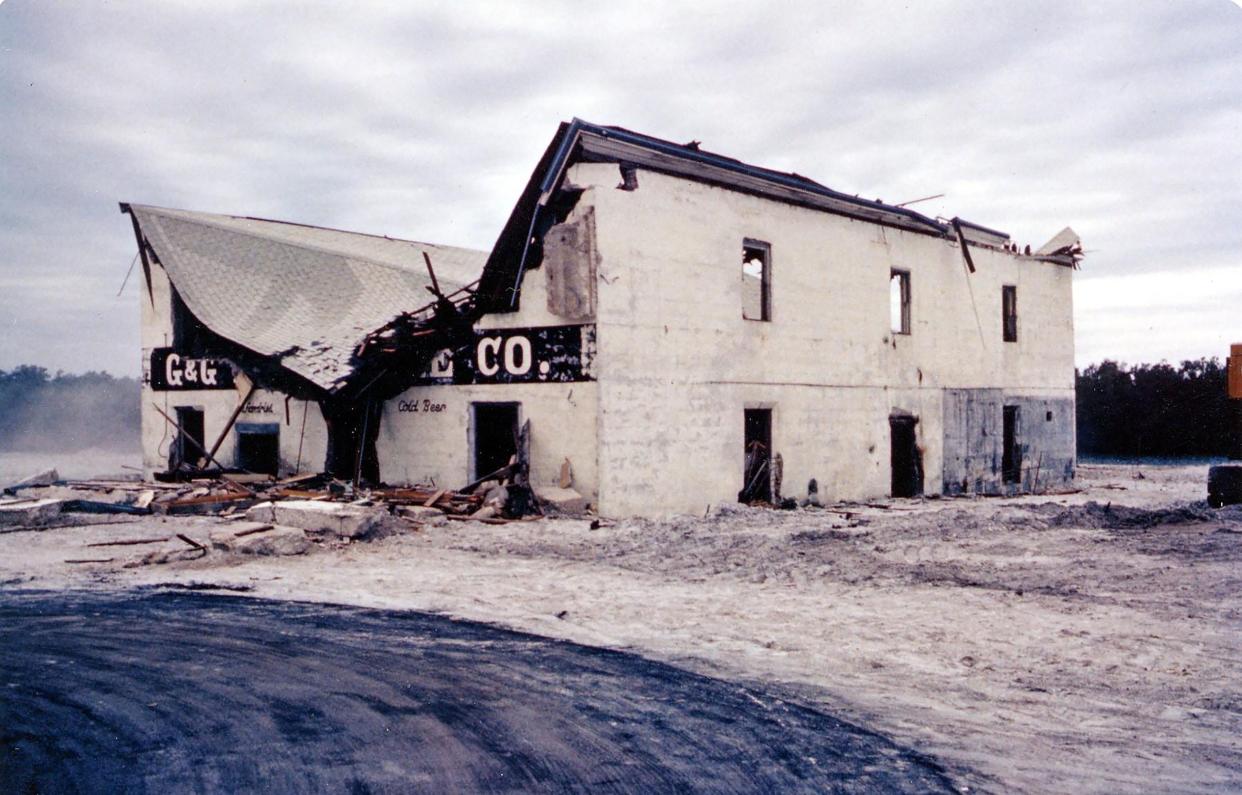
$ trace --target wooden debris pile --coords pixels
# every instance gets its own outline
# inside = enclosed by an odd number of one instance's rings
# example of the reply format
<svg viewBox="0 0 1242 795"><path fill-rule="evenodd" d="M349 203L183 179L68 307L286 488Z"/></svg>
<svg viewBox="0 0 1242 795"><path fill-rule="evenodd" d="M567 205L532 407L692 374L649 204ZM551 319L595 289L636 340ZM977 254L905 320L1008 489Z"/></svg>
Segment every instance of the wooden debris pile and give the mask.
<svg viewBox="0 0 1242 795"><path fill-rule="evenodd" d="M212 515L224 517L240 516L255 505L300 500L346 503L380 509L415 526L449 520L474 520L496 525L541 512L529 488L515 482L513 464L457 490L429 486L357 488L353 485L321 474L301 475L283 479L231 473L176 482L146 482L115 480L45 480L38 485L20 485L4 490L12 495L0 502L27 503L36 500L52 500L58 503L58 512L143 515Z"/></svg>

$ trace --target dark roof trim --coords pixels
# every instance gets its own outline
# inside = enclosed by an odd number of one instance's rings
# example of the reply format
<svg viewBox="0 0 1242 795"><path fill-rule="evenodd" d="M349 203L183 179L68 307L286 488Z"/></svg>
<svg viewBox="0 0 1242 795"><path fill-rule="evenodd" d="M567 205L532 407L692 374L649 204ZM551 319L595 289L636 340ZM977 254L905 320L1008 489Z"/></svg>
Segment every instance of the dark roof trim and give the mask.
<svg viewBox="0 0 1242 795"><path fill-rule="evenodd" d="M695 145L683 145L620 128L597 125L576 118L568 123L562 122L540 160L493 247L480 282L476 314L516 310L521 282L541 208L546 207L563 179L566 168L577 159L593 158L598 162L615 162L724 187L781 202L946 239L958 239L954 227L904 207L872 201L835 191L798 174L775 171L702 150ZM969 245L998 247L1010 239L1007 233L959 219L959 226L968 231L960 237Z"/></svg>
<svg viewBox="0 0 1242 795"><path fill-rule="evenodd" d="M711 172L696 175L704 180L767 195L759 182L779 186L799 193L830 200L830 205L815 208L938 235L947 234L947 228L933 219L909 209L868 200L838 192L802 176L754 166L732 158L620 128L597 125L575 118L566 128L551 165L540 184L540 204L545 203L571 160L577 144L583 141L584 147L604 151L607 147L591 146L583 137L590 136L710 168ZM778 194L767 197L798 203L796 196ZM639 163L660 170L671 170L656 163ZM734 184L729 176L745 178L744 184ZM696 177L678 169L677 176Z"/></svg>
<svg viewBox="0 0 1242 795"><path fill-rule="evenodd" d="M1006 239L1010 237L1008 233L965 220L957 217L956 221L962 226L970 228Z"/></svg>

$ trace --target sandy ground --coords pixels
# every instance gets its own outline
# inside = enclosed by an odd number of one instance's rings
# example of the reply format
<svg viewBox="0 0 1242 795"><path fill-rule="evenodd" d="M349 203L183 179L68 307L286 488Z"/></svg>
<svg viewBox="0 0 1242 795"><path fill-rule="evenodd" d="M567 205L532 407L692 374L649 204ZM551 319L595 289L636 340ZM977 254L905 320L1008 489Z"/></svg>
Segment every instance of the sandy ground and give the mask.
<svg viewBox="0 0 1242 795"><path fill-rule="evenodd" d="M55 467L62 478L99 478L138 479L141 474L142 454L139 448L89 448L66 453L35 452L0 450L0 484L7 485L16 482L36 472Z"/></svg>
<svg viewBox="0 0 1242 795"><path fill-rule="evenodd" d="M9 586L119 588L162 582L224 584L267 597L434 611L588 644L628 649L705 674L779 687L797 699L865 725L941 760L963 790L1047 792L1221 792L1242 789L1242 510L1205 508L1206 467L1082 466L1078 494L1016 498L899 501L787 513L723 505L709 517L620 522L594 530L584 520L541 520L500 526L456 523L291 558L221 559L123 569L121 565L151 547L86 547L87 542L181 532L203 538L217 519L152 519L0 535L0 582ZM65 559L115 557L109 564L66 564Z"/></svg>

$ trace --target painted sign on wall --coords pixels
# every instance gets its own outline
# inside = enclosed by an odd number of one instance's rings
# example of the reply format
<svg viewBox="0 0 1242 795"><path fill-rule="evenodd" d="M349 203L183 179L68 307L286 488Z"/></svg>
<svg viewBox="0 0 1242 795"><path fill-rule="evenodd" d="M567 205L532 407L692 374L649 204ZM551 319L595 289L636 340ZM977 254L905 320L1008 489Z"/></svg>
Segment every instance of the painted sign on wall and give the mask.
<svg viewBox="0 0 1242 795"><path fill-rule="evenodd" d="M178 353L173 348L154 348L151 355L150 382L152 389L159 391L234 389L234 376L232 366L227 360L207 357L188 357Z"/></svg>
<svg viewBox="0 0 1242 795"><path fill-rule="evenodd" d="M441 351L416 383L420 385L437 384L465 384L571 382L592 380L591 369L595 351L595 325L570 325L549 327L475 330L473 344L455 354L448 350Z"/></svg>

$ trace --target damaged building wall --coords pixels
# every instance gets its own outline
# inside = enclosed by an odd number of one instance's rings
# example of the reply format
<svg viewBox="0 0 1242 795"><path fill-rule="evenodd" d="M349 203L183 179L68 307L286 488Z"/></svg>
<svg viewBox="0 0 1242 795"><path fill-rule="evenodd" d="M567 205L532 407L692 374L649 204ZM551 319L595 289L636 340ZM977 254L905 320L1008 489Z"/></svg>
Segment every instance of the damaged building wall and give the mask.
<svg viewBox="0 0 1242 795"><path fill-rule="evenodd" d="M546 307L551 314L570 321L594 319L598 255L594 237L594 207L588 202L581 211L549 229L543 239L542 269L544 277L542 281L546 294ZM532 295L527 300L534 300L538 295Z"/></svg>
<svg viewBox="0 0 1242 795"><path fill-rule="evenodd" d="M572 487L594 503L598 496L596 433L596 384L587 382L564 384L521 384L453 385L414 387L386 403L377 446L382 477L389 483L429 483L457 489L474 478L472 454L474 447L471 406L475 403L518 403L518 425L530 421L530 476L532 487L558 486L562 465L568 458L572 474Z"/></svg>
<svg viewBox="0 0 1242 795"><path fill-rule="evenodd" d="M178 433L156 408L176 420L179 407L202 410L204 442L209 449L236 411L246 392L244 381L239 380L234 387L217 389L155 388L168 380L166 375L183 373L188 362L165 363L165 372L152 373L152 353L162 349L175 350L172 288L165 272L157 263L152 263L148 288L141 297L141 317L140 334L142 350L141 426L144 478L168 469L170 452ZM290 398L279 391L256 389L242 407L234 425L224 437L214 457L227 466L237 466L239 434L276 432L280 475L321 471L325 458L328 435L317 403ZM190 385L182 376L181 388Z"/></svg>
<svg viewBox="0 0 1242 795"><path fill-rule="evenodd" d="M945 391L944 412L946 458L943 474L943 492L949 494L973 493L1000 494L1039 490L1065 485L1073 479L1076 456L1075 439L1075 406L1073 397L1016 394L999 389L954 389ZM1007 478L1005 448L1010 447L1013 469ZM1004 420L1007 407L1012 412L1015 421L1008 430Z"/></svg>
<svg viewBox="0 0 1242 795"><path fill-rule="evenodd" d="M576 164L567 178L585 189L577 210L594 207L598 255L599 435L600 509L607 514L701 511L706 504L735 500L742 485L743 410L764 405L773 408L773 448L783 456L783 493L802 497L808 480L816 477L825 498L860 498L888 494L891 481L890 415L895 408L916 415L924 484L929 493L943 488L944 389L1001 388L1046 400L1073 400L1072 325L1069 268L1020 260L1010 253L971 247L977 272L968 274L956 242L807 209L639 169L635 190L618 190L619 167L608 164ZM771 320L743 320L740 260L744 240L765 241L771 251ZM911 334L895 335L889 329L889 276L894 267L911 273ZM1002 342L1001 286L1018 285L1022 332L1017 343ZM1072 437L1072 421L1056 418L1057 430Z"/></svg>
<svg viewBox="0 0 1242 795"><path fill-rule="evenodd" d="M474 471L475 434L472 405L478 403L517 403L519 424L530 421L530 481L535 488L557 486L561 481L562 466L568 461L572 488L596 504L599 492L597 432L598 386L590 380L565 383L450 384L412 387L386 404L378 442L381 472L386 481L460 486L480 474ZM547 328L593 321L595 309L596 254L593 207L589 199L573 208L562 223L552 227L544 237L542 262L522 275L518 310L484 315L475 325L480 332Z"/></svg>
<svg viewBox="0 0 1242 795"><path fill-rule="evenodd" d="M563 463L569 459L573 487L593 502L597 493L595 384L587 382L563 383L440 385L413 387L382 404L376 447L380 479L392 484L435 483L459 487L472 477L472 403L519 403L521 421L531 421L531 482L537 485L559 485ZM154 350L175 350L173 292L165 270L153 262L149 295L142 295L141 323L144 378L142 397L142 425L145 475L150 477L169 468L169 452L178 434L153 404L176 420L178 406L202 411L204 445L209 448L235 412L248 384L241 376L234 387L214 389L156 389L150 366ZM289 398L278 390L258 389L251 395L214 456L227 467L237 466L242 433L277 434L280 474L323 471L328 449L328 431L318 404ZM554 303L549 297L547 270L535 269L525 275L521 311L484 316L477 324L479 330L545 328L590 320L589 310L593 302L590 277L573 273L576 260L565 263L558 272L568 282ZM589 246L591 221L571 215L566 224ZM253 435L245 440L255 447Z"/></svg>

